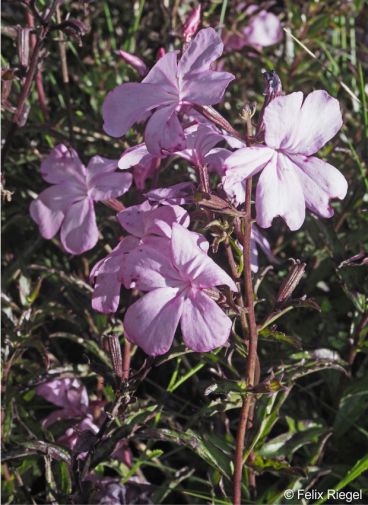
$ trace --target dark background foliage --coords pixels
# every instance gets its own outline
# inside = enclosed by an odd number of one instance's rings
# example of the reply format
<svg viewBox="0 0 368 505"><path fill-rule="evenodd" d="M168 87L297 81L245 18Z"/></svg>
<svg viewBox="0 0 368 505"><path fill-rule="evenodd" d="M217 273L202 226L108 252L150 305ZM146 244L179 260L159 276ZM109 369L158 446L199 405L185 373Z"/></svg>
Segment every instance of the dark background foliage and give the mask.
<svg viewBox="0 0 368 505"><path fill-rule="evenodd" d="M284 42L258 53L248 48L224 57L224 68L237 75L219 109L237 129L243 128L240 113L245 102L261 105L263 85L261 70L277 70L285 92L325 89L340 100L344 118L344 128L320 155L342 171L350 183L346 200L334 204L335 216L329 221L308 216L302 229L292 234L280 221L266 233L281 263L265 274L266 260L262 258L256 311L259 323L271 311L277 292L293 257L306 263L305 274L290 303L291 310L260 334L261 380L267 382L259 395L254 427L248 435L247 446L254 443L258 498L249 496L245 475L243 495L246 502L284 503L284 489L311 488L323 490L341 485L345 490L368 489L368 481L361 469L367 465L368 430L367 419L367 273L363 258L367 251L368 199L367 155L368 123L365 79L368 61L366 41L367 5L360 1L259 2L279 16L286 30ZM49 35L41 70L50 120L44 118L35 87L31 90L29 120L13 136L3 171L3 366L3 503L73 503L75 471L55 441L66 427L42 428L40 422L54 407L35 394L35 385L53 377L78 376L87 388L90 398L114 402L115 396L110 359L102 344L102 336L115 331L124 343L122 316L133 295L124 291L118 313L113 318L91 311L90 269L116 242L120 232L111 210L100 205L97 212L102 241L89 253L75 258L64 252L58 239L43 241L28 214L29 202L46 187L39 172L40 160L57 142L70 140L72 126L73 144L84 162L97 153L114 159L127 147L142 139L141 130L116 141L102 132L101 105L106 93L118 84L139 78L115 53L120 47L140 55L150 67L155 61L158 49L180 47L181 26L193 2L104 0L98 1L64 1L60 7L61 16L81 21L86 28L80 44L65 34L70 85L63 84L59 47L60 30ZM123 394L131 398L123 416L116 418L109 431L109 441L126 437L134 459L131 468L112 459L106 444L100 444L91 466L96 475L117 476L124 484L131 476L145 477L153 503L230 503L232 463L245 350L235 327L229 347L202 356L185 350L179 339L167 357L149 361L140 349L133 349L132 373L138 376L123 386ZM3 1L3 69L19 67L16 39L9 27L26 26L25 9L21 2ZM203 5L203 26L244 26L235 9L237 2L205 1ZM158 185L169 185L188 178L185 164L176 162L161 171ZM21 81L17 73L8 100L16 106ZM141 197L134 189L122 198L127 206L138 202ZM11 113L4 111L3 136L8 130ZM43 10L48 2L39 0L36 5ZM147 367L148 374L143 381L141 367ZM360 459L356 474L348 473Z"/></svg>

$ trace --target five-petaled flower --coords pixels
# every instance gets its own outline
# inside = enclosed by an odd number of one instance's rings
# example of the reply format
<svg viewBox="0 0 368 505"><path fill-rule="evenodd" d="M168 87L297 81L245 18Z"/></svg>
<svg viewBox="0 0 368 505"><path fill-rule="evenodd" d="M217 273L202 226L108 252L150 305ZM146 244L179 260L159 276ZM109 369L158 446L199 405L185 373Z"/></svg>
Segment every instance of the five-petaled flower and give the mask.
<svg viewBox="0 0 368 505"><path fill-rule="evenodd" d="M227 169L223 182L224 190L232 195L245 194L243 189L245 180L262 171L257 185L256 200L257 223L264 228L270 227L274 218L278 215L284 219L291 230L298 230L304 222L306 207L316 214L328 218L334 214L329 202L333 198L343 199L347 192L347 182L343 175L333 166L313 155L338 132L342 125L342 118L338 101L324 91L318 90L308 94L303 103L303 92L298 92L275 98L266 108L264 114L265 136L265 145L261 145L239 149L229 156L225 162Z"/></svg>
<svg viewBox="0 0 368 505"><path fill-rule="evenodd" d="M41 193L30 205L30 214L34 221L38 224L41 235L47 239L53 238L61 227L60 239L64 249L73 254L80 254L93 248L98 241L98 232L94 207L94 202L111 199L122 195L130 188L133 176L129 173L115 173L118 161L97 156L93 156L88 164L87 169L81 162L76 151L61 144L54 148L41 164L41 173L43 178L52 185Z"/></svg>
<svg viewBox="0 0 368 505"><path fill-rule="evenodd" d="M260 51L263 47L267 47L275 44L281 41L283 37L283 32L281 23L276 15L263 9L261 9L256 5L250 5L245 9L245 14L249 16L247 24L243 28L236 32L230 32L226 33L224 42L226 51L239 50L247 46L252 47Z"/></svg>
<svg viewBox="0 0 368 505"><path fill-rule="evenodd" d="M191 232L179 224L173 223L170 249L167 255L159 254L148 257L144 254L136 259L136 272L139 277L137 288L149 292L128 308L124 320L124 327L128 339L139 346L149 355L160 355L166 353L171 347L176 330L180 321L183 340L189 348L198 352L206 352L223 345L229 339L231 320L205 291L219 285L225 285L234 291L238 290L232 278L207 255L208 243L203 236Z"/></svg>
<svg viewBox="0 0 368 505"><path fill-rule="evenodd" d="M141 83L124 83L108 94L103 105L104 130L113 137L123 136L134 123L145 120L150 112L154 110L145 128L145 141L148 151L152 154L157 156L182 150L186 147L184 132L178 116L181 111L193 105L211 105L219 103L222 99L227 85L235 78L232 74L225 72L218 72L210 69L211 64L222 54L223 44L218 34L211 27L199 31L178 61L177 51L168 52L157 62Z"/></svg>

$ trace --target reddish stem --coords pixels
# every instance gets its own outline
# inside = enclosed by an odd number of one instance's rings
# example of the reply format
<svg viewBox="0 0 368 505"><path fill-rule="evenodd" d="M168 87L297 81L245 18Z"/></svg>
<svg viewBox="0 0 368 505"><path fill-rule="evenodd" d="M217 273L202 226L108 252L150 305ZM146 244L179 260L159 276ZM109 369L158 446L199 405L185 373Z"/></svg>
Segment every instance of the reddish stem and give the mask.
<svg viewBox="0 0 368 505"><path fill-rule="evenodd" d="M43 25L37 30L36 37L36 42L32 54L26 77L22 86L16 110L13 115L11 123L8 131L5 140L2 150L2 162L5 163L6 156L13 138L18 129L22 123L22 119L24 115L24 111L26 106L26 102L29 96L36 73L42 49L46 38L50 29L50 25L51 19L55 12L57 5L60 0L53 0L49 8L43 18Z"/></svg>
<svg viewBox="0 0 368 505"><path fill-rule="evenodd" d="M254 299L251 272L251 252L250 248L252 219L251 218L251 205L252 179L248 178L246 185L246 216L244 219L244 238L243 243L245 296L247 309L248 335L248 355L246 365L245 378L247 386L251 387L254 385L257 362L257 348L258 336L254 308ZM234 479L233 483L234 499L234 505L240 505L241 501L241 488L243 465L243 457L245 436L247 429L248 420L251 412L252 400L251 396L248 395L244 398L241 410L237 435L234 465Z"/></svg>
<svg viewBox="0 0 368 505"><path fill-rule="evenodd" d="M127 380L129 379L130 370L131 352L131 345L125 336L124 344L123 363L123 372L122 379Z"/></svg>
<svg viewBox="0 0 368 505"><path fill-rule="evenodd" d="M41 67L42 63L40 63L36 73L35 80L38 99L41 111L44 117L45 121L49 121L49 114L46 97L43 84L43 80ZM34 18L31 12L27 11L26 14L27 24L29 28L34 28ZM36 36L33 34L30 35L30 41L33 52L36 44Z"/></svg>

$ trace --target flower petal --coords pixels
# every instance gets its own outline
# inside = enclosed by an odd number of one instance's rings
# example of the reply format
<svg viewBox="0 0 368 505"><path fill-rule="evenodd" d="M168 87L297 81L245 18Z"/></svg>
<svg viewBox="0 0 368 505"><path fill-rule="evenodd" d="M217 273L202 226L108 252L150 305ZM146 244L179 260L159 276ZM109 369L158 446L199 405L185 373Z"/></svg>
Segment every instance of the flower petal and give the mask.
<svg viewBox="0 0 368 505"><path fill-rule="evenodd" d="M219 285L228 285L233 291L237 291L237 287L231 277L209 257L207 255L199 244L201 236L190 231L178 224L173 224L172 239L172 255L175 266L177 267L183 279L190 280L193 285L202 288L207 288Z"/></svg>
<svg viewBox="0 0 368 505"><path fill-rule="evenodd" d="M178 295L178 290L173 288L159 288L147 294L128 308L124 320L124 325L125 333L128 339L139 346L149 355L154 356L164 354L170 349L182 312L183 302L183 298Z"/></svg>
<svg viewBox="0 0 368 505"><path fill-rule="evenodd" d="M189 226L190 220L189 215L185 209L177 205L171 206L164 206L154 209L150 212L145 213L143 216L145 235L152 234L168 237L166 238L171 238L173 223L178 223L187 228Z"/></svg>
<svg viewBox="0 0 368 505"><path fill-rule="evenodd" d="M92 308L97 311L103 313L115 313L119 307L121 283L115 274L101 274L96 277L96 279L92 296Z"/></svg>
<svg viewBox="0 0 368 505"><path fill-rule="evenodd" d="M213 28L207 28L199 31L195 38L192 41L184 52L178 64L178 74L180 79L190 74L201 72L209 69L212 62L213 62L220 57L223 51L223 44L221 38Z"/></svg>
<svg viewBox="0 0 368 505"><path fill-rule="evenodd" d="M334 167L326 162L315 157L307 157L300 155L295 155L290 157L295 167L296 172L302 186L307 208L318 215L328 218L335 214L329 203L330 199L335 198L344 199L347 193L348 185L344 176Z"/></svg>
<svg viewBox="0 0 368 505"><path fill-rule="evenodd" d="M96 244L98 240L98 232L93 202L89 198L85 198L84 200L74 203L66 212L64 221L61 228L61 241L65 250L73 254L81 254L93 248Z"/></svg>
<svg viewBox="0 0 368 505"><path fill-rule="evenodd" d="M138 238L132 236L128 236L123 238L113 250L106 256L97 262L93 267L90 273L90 280L93 281L93 279L99 275L104 274L113 274L122 282L121 272L123 268L123 264L127 255L128 254L139 245L140 242Z"/></svg>
<svg viewBox="0 0 368 505"><path fill-rule="evenodd" d="M178 51L170 51L160 58L152 68L142 82L151 84L160 85L167 93L178 96L177 77L177 57Z"/></svg>
<svg viewBox="0 0 368 505"><path fill-rule="evenodd" d="M38 225L40 234L46 239L50 239L54 237L60 228L61 225L64 218L64 212L57 210L50 209L39 197L31 202L30 207L30 214L32 218Z"/></svg>
<svg viewBox="0 0 368 505"><path fill-rule="evenodd" d="M133 170L133 174L134 182L136 187L139 191L143 191L145 188L147 179L154 179L157 173L160 169L160 158L151 156L144 158L142 163L135 166Z"/></svg>
<svg viewBox="0 0 368 505"><path fill-rule="evenodd" d="M181 323L182 334L184 341L189 348L197 352L208 352L223 345L229 338L231 327L231 321L215 302L200 290L190 290L190 292L185 300L182 312Z"/></svg>
<svg viewBox="0 0 368 505"><path fill-rule="evenodd" d="M272 251L270 244L268 240L259 229L256 225L252 224L252 232L251 239L254 244L257 244L263 252L267 257L270 262L276 264L280 263L280 262L275 256Z"/></svg>
<svg viewBox="0 0 368 505"><path fill-rule="evenodd" d="M332 97L325 90L317 90L310 93L305 99L298 117L297 125L292 144L286 146L287 150L297 154L312 155L321 149L329 140L335 136L343 124L341 112L338 100Z"/></svg>
<svg viewBox="0 0 368 505"><path fill-rule="evenodd" d="M120 137L124 135L134 123L138 122L144 119L147 112L159 106L164 106L174 102L173 96L169 94L159 85L144 83L126 83L117 87L107 95L103 104L102 111L104 122L104 128L105 132L113 137Z"/></svg>
<svg viewBox="0 0 368 505"><path fill-rule="evenodd" d="M87 181L90 182L94 177L102 175L106 175L109 173L114 172L118 165L118 160L114 159L105 158L97 155L91 158L87 166Z"/></svg>
<svg viewBox="0 0 368 505"><path fill-rule="evenodd" d="M132 183L132 174L128 173L107 173L96 176L91 180L89 194L91 198L95 201L107 200L111 198L116 198L122 195L128 191Z"/></svg>
<svg viewBox="0 0 368 505"><path fill-rule="evenodd" d="M223 135L215 128L208 125L199 125L197 124L185 129L185 135L187 147L185 150L175 153L182 158L187 160L194 165L199 166L203 165L205 155L216 145L224 139Z"/></svg>
<svg viewBox="0 0 368 505"><path fill-rule="evenodd" d="M274 150L261 146L253 146L239 149L234 152L227 158L226 163L227 172L226 177L236 178L238 182L256 174L268 163L274 154Z"/></svg>
<svg viewBox="0 0 368 505"><path fill-rule="evenodd" d="M134 249L139 243L139 239L129 236L122 239L119 243L111 252L111 253L97 263L93 268L90 274L90 278L94 284L94 291L92 297L92 307L99 312L105 313L116 312L120 298L120 289L123 282L123 274L125 267L125 262L130 251Z"/></svg>
<svg viewBox="0 0 368 505"><path fill-rule="evenodd" d="M172 264L171 253L170 240L162 237L148 236L128 255L124 263L124 268L122 273L124 284L126 288L136 288L142 291L150 291L157 288L168 287L177 287L182 285L183 283L177 271Z"/></svg>
<svg viewBox="0 0 368 505"><path fill-rule="evenodd" d="M78 181L74 179L71 179L49 187L41 193L38 198L51 210L65 212L70 205L85 198L87 194L87 187L83 185Z"/></svg>
<svg viewBox="0 0 368 505"><path fill-rule="evenodd" d="M46 158L44 158L41 164L41 174L44 180L52 184L57 184L73 177L83 180L86 174L86 170L75 150L62 144L59 144L54 148Z"/></svg>
<svg viewBox="0 0 368 505"><path fill-rule="evenodd" d="M278 216L282 217L288 226L292 231L299 229L303 224L305 217L305 202L302 187L296 172L289 158L281 154L273 156L271 161L261 174L257 185L256 200L257 224L264 228L270 227L274 218Z"/></svg>
<svg viewBox="0 0 368 505"><path fill-rule="evenodd" d="M117 218L121 226L129 233L137 237L142 237L145 233L145 226L143 218L144 214L152 211L155 207L146 201L141 204L130 207L117 214Z"/></svg>
<svg viewBox="0 0 368 505"><path fill-rule="evenodd" d="M141 143L126 150L122 155L119 161L119 169L126 169L134 167L133 174L135 185L140 190L144 190L146 179L148 178L152 178L156 172L160 167L160 158L152 155L148 151L145 143Z"/></svg>
<svg viewBox="0 0 368 505"><path fill-rule="evenodd" d="M128 169L135 166L143 161L144 157L153 157L148 151L145 143L141 143L130 148L123 152L119 160L118 165L120 169Z"/></svg>
<svg viewBox="0 0 368 505"><path fill-rule="evenodd" d="M249 177L251 177L263 169L270 161L275 152L267 147L257 146L252 147L239 149L230 155L226 160L225 165L226 171L222 181L224 191L231 197L236 199L237 204L243 203L245 199L245 194L243 182Z"/></svg>
<svg viewBox="0 0 368 505"><path fill-rule="evenodd" d="M89 403L87 391L83 384L78 379L72 378L62 378L60 379L55 379L37 386L36 391L37 394L53 404L63 408L72 409L81 413L87 410Z"/></svg>
<svg viewBox="0 0 368 505"><path fill-rule="evenodd" d="M157 188L146 193L145 195L150 201L159 203L163 205L184 205L193 202L193 195L195 187L192 182L182 182L184 183L179 183L172 186L161 188Z"/></svg>
<svg viewBox="0 0 368 505"><path fill-rule="evenodd" d="M243 45L247 45L255 47L266 47L277 43L281 41L283 37L283 32L281 24L277 16L262 9L258 14L251 18L249 22L243 31Z"/></svg>
<svg viewBox="0 0 368 505"><path fill-rule="evenodd" d="M208 153L205 157L205 163L209 172L214 172L221 176L224 176L226 172L226 164L225 166L226 161L231 154L230 150L223 148L214 148L208 152Z"/></svg>
<svg viewBox="0 0 368 505"><path fill-rule="evenodd" d="M265 109L264 113L265 135L265 141L267 146L277 149L281 148L286 150L295 143L296 126L298 123L303 100L303 92L295 92L288 95L277 97L270 102Z"/></svg>
<svg viewBox="0 0 368 505"><path fill-rule="evenodd" d="M211 105L216 104L222 101L226 89L230 82L235 79L235 75L225 72L207 71L197 74L188 76L183 83L181 91L181 99L184 101L200 105Z"/></svg>
<svg viewBox="0 0 368 505"><path fill-rule="evenodd" d="M202 159L208 152L220 142L224 140L223 135L216 129L207 125L199 125L197 131L195 138L194 148L200 155Z"/></svg>
<svg viewBox="0 0 368 505"><path fill-rule="evenodd" d="M161 108L153 113L146 126L145 133L145 142L148 150L152 155L160 157L186 148L186 143L183 129L177 116L176 109L176 104Z"/></svg>

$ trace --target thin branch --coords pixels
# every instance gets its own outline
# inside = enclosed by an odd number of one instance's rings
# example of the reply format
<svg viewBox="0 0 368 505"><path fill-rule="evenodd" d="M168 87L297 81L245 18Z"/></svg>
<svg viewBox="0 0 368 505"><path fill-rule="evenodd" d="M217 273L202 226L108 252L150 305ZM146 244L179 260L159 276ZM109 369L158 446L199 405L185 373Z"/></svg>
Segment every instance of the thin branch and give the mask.
<svg viewBox="0 0 368 505"><path fill-rule="evenodd" d="M74 144L73 121L73 116L71 104L70 84L68 67L67 60L65 40L63 31L60 31L59 40L58 44L61 64L63 85L64 85L65 93L68 126L70 143L73 145ZM57 6L56 11L56 19L59 27L62 25L61 20L61 15L59 6Z"/></svg>
<svg viewBox="0 0 368 505"><path fill-rule="evenodd" d="M244 269L244 292L247 311L248 335L244 335L245 342L248 344L248 353L245 374L245 380L248 388L255 386L255 378L258 360L257 352L258 334L254 308L254 296L251 269L251 239L252 219L251 214L252 182L252 178L248 178L246 182L245 216L243 219L244 226L243 247ZM251 395L247 395L244 399L242 404L236 441L234 464L233 496L234 505L241 505L241 486L243 470L243 461L244 443L249 419L253 417L254 403ZM247 139L251 138L252 130L251 119L249 115L247 122ZM251 483L255 489L255 476L253 475L251 479Z"/></svg>
<svg viewBox="0 0 368 505"><path fill-rule="evenodd" d="M31 59L23 85L21 90L16 109L13 115L12 119L2 150L2 162L5 162L8 151L15 133L22 124L26 107L26 103L32 88L32 86L37 70L40 58L41 50L43 49L46 38L50 29L50 21L55 12L57 7L61 0L53 0L49 8L42 18L43 20L42 26L37 30L36 35L37 39L32 54Z"/></svg>

